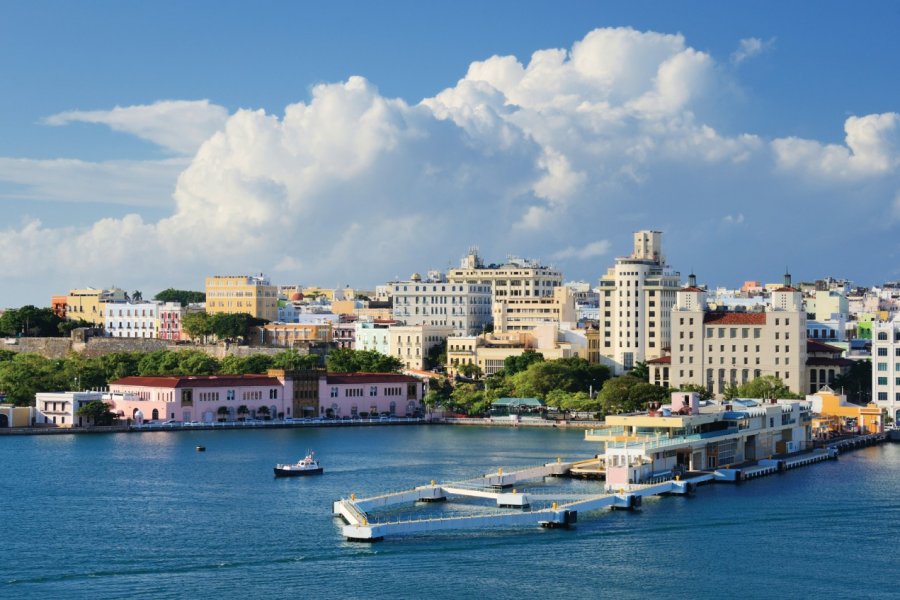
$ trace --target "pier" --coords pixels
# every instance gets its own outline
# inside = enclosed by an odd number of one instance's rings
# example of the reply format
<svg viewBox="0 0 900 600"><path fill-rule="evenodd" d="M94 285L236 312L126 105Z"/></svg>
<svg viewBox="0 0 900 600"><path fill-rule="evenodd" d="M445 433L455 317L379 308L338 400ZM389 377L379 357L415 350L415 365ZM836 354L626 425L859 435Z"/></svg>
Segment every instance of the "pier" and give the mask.
<svg viewBox="0 0 900 600"><path fill-rule="evenodd" d="M506 472L502 469L466 480L442 483L433 482L412 489L358 499L355 494L333 502L333 514L343 519L342 535L349 541L374 542L392 536L451 530L529 525L551 528L566 528L577 522L579 513L603 510L633 510L641 506L644 497L663 495L683 495L693 493L699 485L717 482L737 483L837 458L841 452L883 442L888 438L885 434L873 434L845 440L810 452L760 460L754 465L688 473L683 477L668 475L647 483L628 485L616 490L600 490L596 493L549 492L543 489L533 493L515 487L548 477L602 478L604 465L599 457L573 462L557 461ZM416 518L380 517L376 512L405 504L441 502L450 498L492 500L498 510L481 514Z"/></svg>

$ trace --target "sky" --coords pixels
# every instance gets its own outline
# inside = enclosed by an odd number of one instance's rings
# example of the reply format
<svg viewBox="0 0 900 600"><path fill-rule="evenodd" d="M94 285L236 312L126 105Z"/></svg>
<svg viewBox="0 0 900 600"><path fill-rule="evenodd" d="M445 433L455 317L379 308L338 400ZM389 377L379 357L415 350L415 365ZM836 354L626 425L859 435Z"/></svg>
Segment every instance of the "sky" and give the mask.
<svg viewBox="0 0 900 600"><path fill-rule="evenodd" d="M596 281L617 257L630 253L633 230L661 229L665 254L672 268L713 286L779 280L786 266L797 280L844 276L862 285L900 279L900 4L894 2L456 2L452 3L392 2L52 2L38 0L0 3L0 307L49 304L50 296L76 287L116 285L149 296L167 287L202 289L206 275L266 273L275 283L369 288L397 277L455 265L473 244L490 263L516 254L559 267L567 280Z"/></svg>

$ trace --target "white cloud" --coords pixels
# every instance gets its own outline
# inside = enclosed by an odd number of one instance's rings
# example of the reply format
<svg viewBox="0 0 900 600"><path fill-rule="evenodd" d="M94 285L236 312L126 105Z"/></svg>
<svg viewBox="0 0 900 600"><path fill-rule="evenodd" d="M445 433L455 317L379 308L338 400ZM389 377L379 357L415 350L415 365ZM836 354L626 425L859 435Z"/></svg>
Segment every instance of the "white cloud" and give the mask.
<svg viewBox="0 0 900 600"><path fill-rule="evenodd" d="M599 257L607 255L611 248L611 243L608 239L591 242L580 248L570 246L554 254L553 258L559 260L572 259L585 260Z"/></svg>
<svg viewBox="0 0 900 600"><path fill-rule="evenodd" d="M167 101L144 105L121 107L117 106L110 110L83 111L79 110L62 112L45 118L42 123L58 126L76 122L104 124L116 131L128 133L149 141L177 154L193 154L202 143L223 126L229 115L225 108L211 103L207 100L191 101Z"/></svg>
<svg viewBox="0 0 900 600"><path fill-rule="evenodd" d="M447 266L474 240L490 262L511 252L527 256L553 253L571 277L597 278L614 247L628 253L631 230L665 226L666 257L682 268L687 260L708 272L715 263L730 271L751 247L756 261L789 252L798 265L806 248L782 247L797 231L797 214L811 231L833 230L834 223L853 223L866 232L872 222L897 209L897 114L889 113L847 119L845 146L790 138L768 141L750 133L726 134L710 125L708 90L720 88L720 70L712 56L687 46L684 37L622 28L594 30L569 49L539 49L526 64L511 56L496 56L472 64L462 79L431 98L412 104L382 95L374 84L361 77L313 87L310 99L287 106L282 118L261 110L239 110L220 123L215 104L171 102L88 113L60 113L52 122L91 121L132 133L180 153L196 147L187 165L173 161L138 163L80 163L71 171L1 159L0 180L26 186L22 194L64 200L67 176L74 182L71 198L154 204L151 195L175 203L170 216L152 223L139 215L53 229L32 220L0 229L0 275L20 282L40 276L56 291L101 280L131 287L200 286L208 273L273 271L282 280L298 283L373 285L394 274ZM176 124L195 109L205 125L179 133ZM169 181L180 168L173 190L151 186L148 180ZM729 225L766 222L765 232ZM821 260L824 250L810 247L810 260ZM109 193L99 183L108 180L116 187ZM146 178L128 168L147 167ZM596 240L578 248L571 240Z"/></svg>
<svg viewBox="0 0 900 600"><path fill-rule="evenodd" d="M845 145L831 144L791 137L773 140L772 144L778 166L785 171L798 171L814 178L839 179L855 179L891 173L900 165L900 113L888 113L849 117L845 123Z"/></svg>
<svg viewBox="0 0 900 600"><path fill-rule="evenodd" d="M768 51L773 48L776 40L774 37L764 41L759 38L752 37L739 40L739 46L731 56L731 62L737 65L751 58Z"/></svg>

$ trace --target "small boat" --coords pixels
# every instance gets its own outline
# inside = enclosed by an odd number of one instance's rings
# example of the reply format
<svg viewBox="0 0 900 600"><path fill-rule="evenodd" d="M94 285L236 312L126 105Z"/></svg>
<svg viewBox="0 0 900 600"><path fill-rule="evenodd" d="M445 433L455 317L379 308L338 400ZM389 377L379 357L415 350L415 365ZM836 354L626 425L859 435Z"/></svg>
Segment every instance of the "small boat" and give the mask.
<svg viewBox="0 0 900 600"><path fill-rule="evenodd" d="M318 475L323 473L323 469L315 457L315 453L310 451L305 457L296 463L292 464L277 464L274 469L275 477L288 477L314 475Z"/></svg>

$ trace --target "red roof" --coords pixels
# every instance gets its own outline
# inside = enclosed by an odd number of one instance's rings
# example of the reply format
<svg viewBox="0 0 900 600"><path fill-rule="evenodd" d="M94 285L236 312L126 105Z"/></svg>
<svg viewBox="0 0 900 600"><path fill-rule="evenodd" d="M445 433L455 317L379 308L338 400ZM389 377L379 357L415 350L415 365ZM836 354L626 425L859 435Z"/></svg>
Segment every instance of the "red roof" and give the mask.
<svg viewBox="0 0 900 600"><path fill-rule="evenodd" d="M820 353L839 354L843 352L843 349L838 347L827 344L819 341L808 339L807 342L807 353Z"/></svg>
<svg viewBox="0 0 900 600"><path fill-rule="evenodd" d="M278 386L282 383L276 378L265 375L250 374L246 375L177 376L130 376L110 382L111 385L174 388L223 387L248 387Z"/></svg>
<svg viewBox="0 0 900 600"><path fill-rule="evenodd" d="M718 312L709 312L704 315L704 323L719 325L766 325L766 313Z"/></svg>
<svg viewBox="0 0 900 600"><path fill-rule="evenodd" d="M778 292L796 292L800 291L795 288L791 287L782 287L775 290L773 291Z"/></svg>
<svg viewBox="0 0 900 600"><path fill-rule="evenodd" d="M686 292L704 292L705 290L695 286L690 286L688 287L683 288L679 291Z"/></svg>
<svg viewBox="0 0 900 600"><path fill-rule="evenodd" d="M377 383L416 383L420 380L410 376L394 373L327 373L326 378L327 384L354 384Z"/></svg>
<svg viewBox="0 0 900 600"><path fill-rule="evenodd" d="M649 364L671 364L671 356L664 356L653 359L647 360L646 363Z"/></svg>

